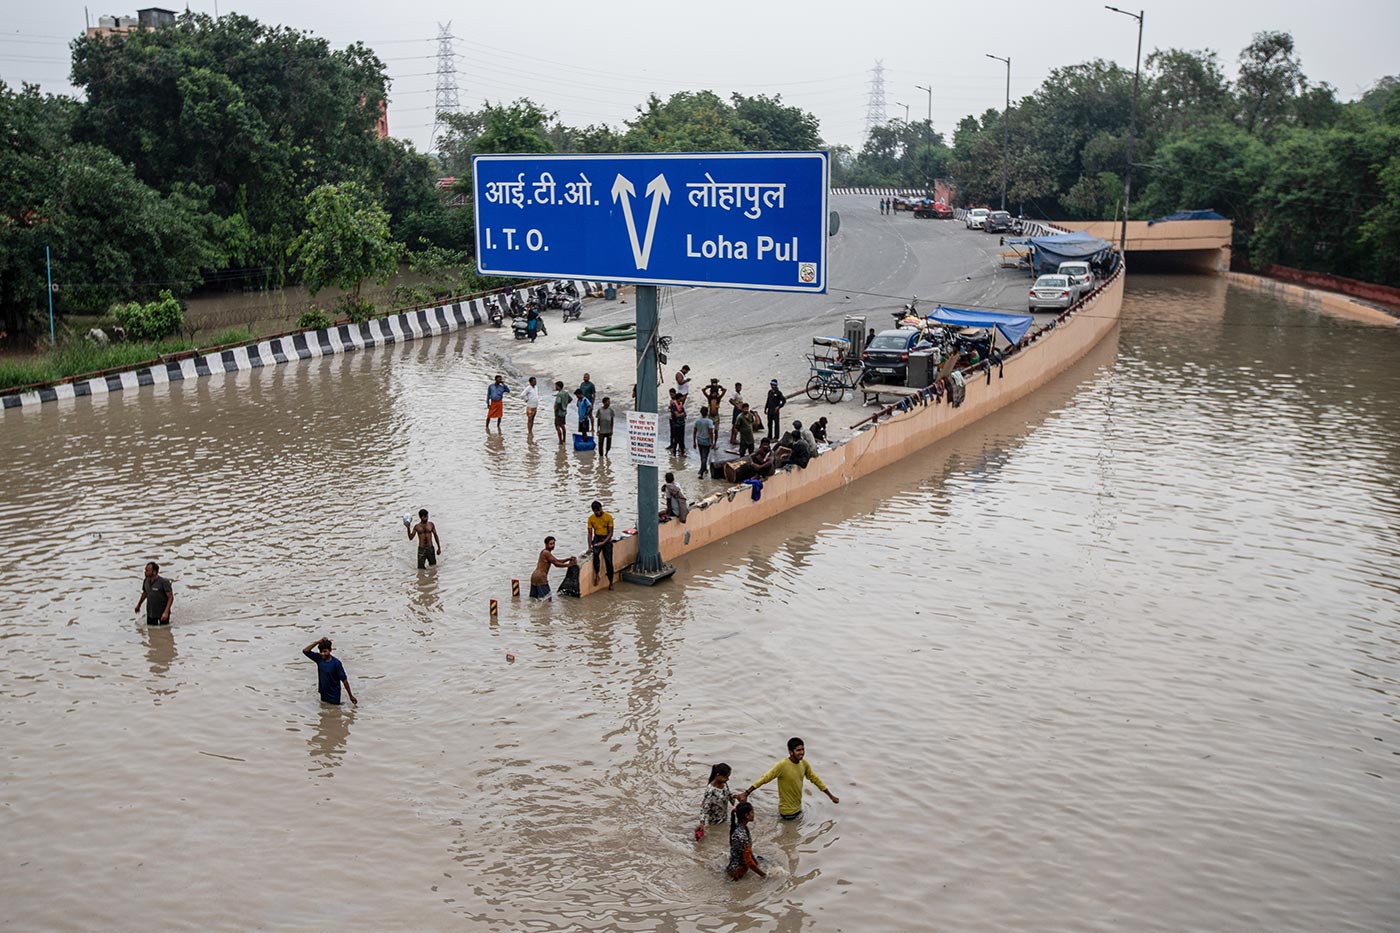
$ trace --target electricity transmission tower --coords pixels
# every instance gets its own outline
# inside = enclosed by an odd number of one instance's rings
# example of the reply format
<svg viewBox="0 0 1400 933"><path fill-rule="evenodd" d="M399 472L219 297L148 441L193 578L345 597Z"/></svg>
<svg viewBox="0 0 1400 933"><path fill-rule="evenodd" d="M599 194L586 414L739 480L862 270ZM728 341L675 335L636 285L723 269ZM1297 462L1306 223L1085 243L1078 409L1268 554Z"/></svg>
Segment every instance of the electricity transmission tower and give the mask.
<svg viewBox="0 0 1400 933"><path fill-rule="evenodd" d="M872 70L866 119L866 131L867 137L872 129L885 123L886 116L885 82L883 64L881 60L877 60Z"/></svg>
<svg viewBox="0 0 1400 933"><path fill-rule="evenodd" d="M435 118L433 126L430 149L437 151L441 137L446 129L445 114L458 113L460 108L455 61L456 54L454 44L455 37L451 32L451 20L445 25L439 23L436 87Z"/></svg>

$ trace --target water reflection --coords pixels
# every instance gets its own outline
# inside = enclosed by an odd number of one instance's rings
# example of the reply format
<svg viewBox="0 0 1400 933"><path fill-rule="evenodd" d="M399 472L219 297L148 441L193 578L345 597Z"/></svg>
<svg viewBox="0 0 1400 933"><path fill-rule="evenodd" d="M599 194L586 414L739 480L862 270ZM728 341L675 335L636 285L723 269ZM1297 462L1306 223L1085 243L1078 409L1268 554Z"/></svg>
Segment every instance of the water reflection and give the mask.
<svg viewBox="0 0 1400 933"><path fill-rule="evenodd" d="M315 730L308 740L309 761L308 769L311 773L324 777L333 777L335 769L343 762L351 726L356 714L355 706L348 704L338 706L322 703L320 708Z"/></svg>
<svg viewBox="0 0 1400 933"><path fill-rule="evenodd" d="M164 696L173 696L177 691L178 683L165 679L178 654L175 642L174 629L168 625L148 625L143 623L138 626L146 652L147 661L152 678L146 687L155 698L155 703L159 704Z"/></svg>

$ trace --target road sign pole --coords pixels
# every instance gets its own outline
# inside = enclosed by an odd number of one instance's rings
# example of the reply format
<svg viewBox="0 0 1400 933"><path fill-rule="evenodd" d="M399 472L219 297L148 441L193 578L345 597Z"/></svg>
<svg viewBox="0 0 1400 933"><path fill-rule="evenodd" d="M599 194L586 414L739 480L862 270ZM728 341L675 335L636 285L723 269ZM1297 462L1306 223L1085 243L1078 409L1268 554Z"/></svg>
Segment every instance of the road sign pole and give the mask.
<svg viewBox="0 0 1400 933"><path fill-rule="evenodd" d="M640 284L636 289L636 350L637 358L636 381L636 410L648 413L657 413L657 336L659 328L658 287ZM658 470L656 466L637 465L638 553L636 569L646 577L662 571L662 560L659 551L659 495Z"/></svg>

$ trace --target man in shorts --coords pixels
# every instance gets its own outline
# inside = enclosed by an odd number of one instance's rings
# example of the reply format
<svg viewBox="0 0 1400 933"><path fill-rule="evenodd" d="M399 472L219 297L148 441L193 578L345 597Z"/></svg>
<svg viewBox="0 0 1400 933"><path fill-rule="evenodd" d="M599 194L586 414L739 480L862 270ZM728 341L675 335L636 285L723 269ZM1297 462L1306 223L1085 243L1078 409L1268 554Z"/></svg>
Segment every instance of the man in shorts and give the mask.
<svg viewBox="0 0 1400 933"><path fill-rule="evenodd" d="M556 434L560 445L565 443L566 428L568 409L571 399L561 380L554 383L556 394L554 400L554 410Z"/></svg>
<svg viewBox="0 0 1400 933"><path fill-rule="evenodd" d="M570 557L566 560L561 560L552 555L556 542L555 536L549 536L544 539L544 547L539 556L536 567L530 578L530 598L542 600L551 599L551 590L548 580L549 571L551 566L560 567L572 567L577 565L576 557Z"/></svg>
<svg viewBox="0 0 1400 933"><path fill-rule="evenodd" d="M528 380L528 385L524 393L524 399L527 417L527 433L532 434L540 397L536 377L532 376Z"/></svg>
<svg viewBox="0 0 1400 933"><path fill-rule="evenodd" d="M150 561L145 567L140 597L135 611L140 612L144 602L146 609L146 625L168 625L170 613L174 598L170 582L159 575L159 564Z"/></svg>
<svg viewBox="0 0 1400 933"><path fill-rule="evenodd" d="M428 520L429 512L425 509L420 509L418 514L420 521L408 531L408 537L411 541L416 536L418 541L417 558L417 567L421 570L430 565L435 566L436 562L436 556L441 554L441 546L434 523ZM436 555L434 551L434 544L436 544Z"/></svg>
<svg viewBox="0 0 1400 933"><path fill-rule="evenodd" d="M604 511L601 502L595 500L591 505L591 514L587 521L587 532L590 552L592 559L593 585L597 586L600 581L600 557L605 564L608 580L608 589L612 591L614 574L613 553L614 520L610 513Z"/></svg>

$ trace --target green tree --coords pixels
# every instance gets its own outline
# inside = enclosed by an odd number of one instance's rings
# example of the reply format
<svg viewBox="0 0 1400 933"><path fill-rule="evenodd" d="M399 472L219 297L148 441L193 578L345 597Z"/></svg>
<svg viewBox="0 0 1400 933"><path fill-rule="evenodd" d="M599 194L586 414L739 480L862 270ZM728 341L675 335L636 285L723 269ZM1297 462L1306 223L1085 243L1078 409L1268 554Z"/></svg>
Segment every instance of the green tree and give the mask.
<svg viewBox="0 0 1400 933"><path fill-rule="evenodd" d="M644 106L639 106L637 118L627 121L627 129L622 141L624 151L633 152L702 151L736 151L745 149L745 145L731 106L710 90L675 93L664 102L653 93Z"/></svg>
<svg viewBox="0 0 1400 933"><path fill-rule="evenodd" d="M1256 34L1250 44L1240 53L1237 85L1240 108L1240 122L1249 133L1264 132L1283 121L1289 111L1293 101L1304 88L1306 83L1291 34L1280 31L1264 31Z"/></svg>
<svg viewBox="0 0 1400 933"><path fill-rule="evenodd" d="M396 271L403 247L391 238L389 216L360 184L347 182L340 185L322 185L306 197L306 227L293 241L287 251L295 258L295 266L312 296L328 285L335 285L348 292L350 302L358 306L361 286L366 278L382 284Z"/></svg>

